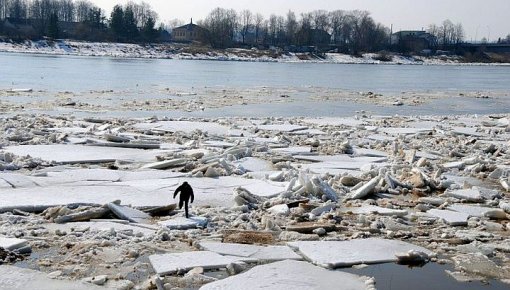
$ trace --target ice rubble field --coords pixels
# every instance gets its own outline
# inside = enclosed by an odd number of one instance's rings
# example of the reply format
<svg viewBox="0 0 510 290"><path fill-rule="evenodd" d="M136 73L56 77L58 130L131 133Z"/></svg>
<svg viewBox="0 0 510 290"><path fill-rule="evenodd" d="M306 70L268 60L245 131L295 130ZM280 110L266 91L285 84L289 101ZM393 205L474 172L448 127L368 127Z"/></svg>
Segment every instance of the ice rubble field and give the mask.
<svg viewBox="0 0 510 290"><path fill-rule="evenodd" d="M104 119L17 115L2 119L0 144L0 263L0 281L0 289L27 289L44 285L45 289L149 289L156 286L160 288L240 289L249 284L251 289L338 289L338 281L342 281L342 289L375 289L378 283L372 278L341 272L342 267L379 263L447 263L453 266L452 279L495 279L508 283L510 275L510 196L510 124L508 115L476 116L433 116L409 117L359 116L351 118L315 118L121 119ZM185 218L172 199L173 190L184 181L188 181L196 191L190 219ZM204 275L226 268L225 276Z"/></svg>

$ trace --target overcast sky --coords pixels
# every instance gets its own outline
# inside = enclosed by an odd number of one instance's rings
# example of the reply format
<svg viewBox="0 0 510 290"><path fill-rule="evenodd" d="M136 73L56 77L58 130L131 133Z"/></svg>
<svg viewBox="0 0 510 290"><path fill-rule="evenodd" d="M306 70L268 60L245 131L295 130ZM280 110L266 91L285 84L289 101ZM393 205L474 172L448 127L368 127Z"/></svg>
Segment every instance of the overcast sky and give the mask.
<svg viewBox="0 0 510 290"><path fill-rule="evenodd" d="M330 11L339 9L346 10L360 9L370 11L376 21L380 22L389 27L392 23L394 31L403 30L412 30L425 28L432 23L440 24L443 20L448 19L455 23L460 22L464 25L467 40L485 37L495 40L499 37L506 37L510 32L510 0L370 0L220 0L146 0L160 16L159 20L165 22L175 18L187 21L192 17L197 20L205 18L210 11L216 7L231 8L240 11L247 8L253 12L259 12L267 17L271 14L285 15L288 10L293 10L297 14L314 10L321 9ZM128 2L126 0L91 0L109 13L115 4Z"/></svg>

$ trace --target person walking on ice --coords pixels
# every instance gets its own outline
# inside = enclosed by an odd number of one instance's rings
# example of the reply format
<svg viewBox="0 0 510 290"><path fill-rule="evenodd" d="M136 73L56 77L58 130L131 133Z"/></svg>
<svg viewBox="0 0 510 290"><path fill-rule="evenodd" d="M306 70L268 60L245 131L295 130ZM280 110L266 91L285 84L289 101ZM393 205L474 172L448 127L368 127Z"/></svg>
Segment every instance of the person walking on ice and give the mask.
<svg viewBox="0 0 510 290"><path fill-rule="evenodd" d="M178 193L180 192L179 203L179 209L182 209L184 203L186 219L187 218L189 218L188 209L188 202L193 203L194 199L194 195L192 187L185 181L182 185L181 185L175 190L173 198L175 199Z"/></svg>

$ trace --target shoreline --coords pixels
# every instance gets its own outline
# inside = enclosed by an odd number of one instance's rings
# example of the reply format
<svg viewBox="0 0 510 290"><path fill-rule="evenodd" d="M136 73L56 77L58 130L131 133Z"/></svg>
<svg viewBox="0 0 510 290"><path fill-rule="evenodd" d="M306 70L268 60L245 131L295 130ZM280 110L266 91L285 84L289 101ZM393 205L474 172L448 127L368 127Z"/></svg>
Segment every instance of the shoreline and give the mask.
<svg viewBox="0 0 510 290"><path fill-rule="evenodd" d="M17 43L0 42L0 53L13 53L62 56L103 57L135 59L162 59L185 60L226 61L279 63L305 63L345 64L392 65L419 65L478 66L510 66L510 63L476 63L460 62L461 58L454 56L443 56L431 57L413 56L409 57L396 54L392 55L393 61L380 61L376 59L378 53L365 53L361 58L339 53L326 53L325 58L301 59L301 54L291 53L282 54L276 58L269 55L270 51L263 51L244 49L227 49L223 51L212 50L205 52L186 52L186 49L194 49L180 44L151 44L147 45L119 43L104 43L61 40L53 42L43 41L26 41L21 44Z"/></svg>

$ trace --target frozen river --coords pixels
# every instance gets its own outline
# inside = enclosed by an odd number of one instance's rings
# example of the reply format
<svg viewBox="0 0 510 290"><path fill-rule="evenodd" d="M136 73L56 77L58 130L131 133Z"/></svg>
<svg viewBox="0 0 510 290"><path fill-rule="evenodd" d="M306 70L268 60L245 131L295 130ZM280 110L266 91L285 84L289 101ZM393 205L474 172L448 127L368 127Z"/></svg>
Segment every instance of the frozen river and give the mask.
<svg viewBox="0 0 510 290"><path fill-rule="evenodd" d="M102 57L90 57L56 56L0 53L0 88L29 87L35 90L58 91L77 91L163 87L180 87L185 88L211 86L244 87L264 86L277 87L317 87L341 89L356 91L371 91L387 93L394 93L404 91L510 91L510 67L484 66L442 66L396 65L331 64L317 63L272 63L174 60L168 59L126 59Z"/></svg>
<svg viewBox="0 0 510 290"><path fill-rule="evenodd" d="M10 53L0 53L0 89L32 88L35 92L28 96L20 95L4 96L2 100L8 100L14 103L37 102L50 99L63 92L72 92L78 101L84 101L85 92L115 91L116 97L99 98L90 102L97 104L110 104L101 110L109 115L130 117L163 116L215 117L240 115L252 117L273 116L351 116L356 111L363 110L377 114L396 114L407 115L430 114L456 114L475 113L479 114L506 113L510 105L510 66L398 65L335 64L315 63L283 63L150 59L136 59L101 57L56 56ZM261 102L251 105L248 111L244 105L236 105L220 108L208 108L204 111L187 112L169 109L152 108L148 110L117 109L122 102L144 99L150 101L169 97L160 93L168 88L187 92L212 88L249 89L256 92L263 87L292 90L307 90L319 96L326 90L335 90L343 92L374 92L383 94L385 99L389 99L404 92L431 94L439 92L448 98L436 98L427 104L396 107L342 100L320 101L306 98L296 93L291 103ZM88 115L89 111L77 111L72 108L54 108L46 105L41 111L52 114L70 113ZM497 97L489 99L465 98L459 100L458 96L471 92L479 92L490 95L494 93Z"/></svg>

